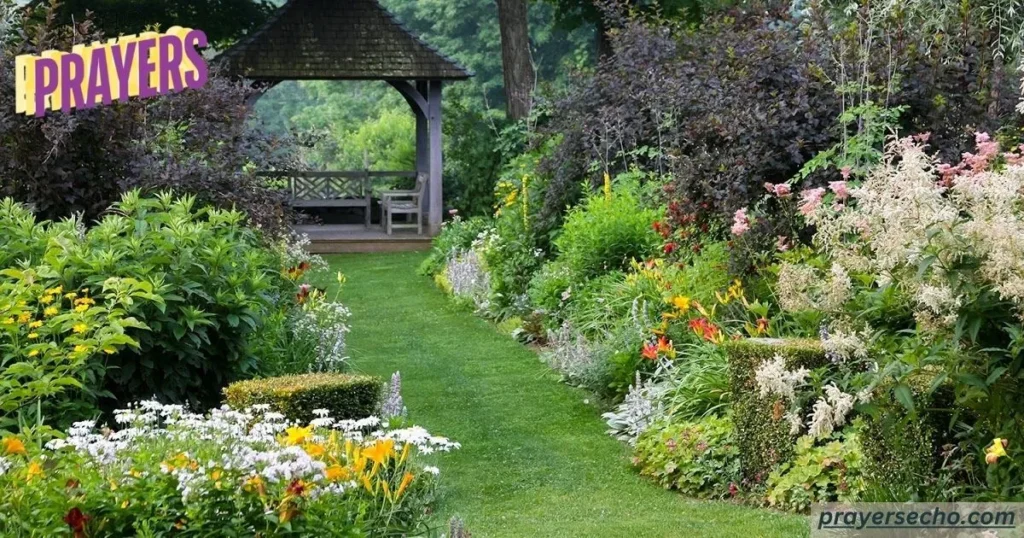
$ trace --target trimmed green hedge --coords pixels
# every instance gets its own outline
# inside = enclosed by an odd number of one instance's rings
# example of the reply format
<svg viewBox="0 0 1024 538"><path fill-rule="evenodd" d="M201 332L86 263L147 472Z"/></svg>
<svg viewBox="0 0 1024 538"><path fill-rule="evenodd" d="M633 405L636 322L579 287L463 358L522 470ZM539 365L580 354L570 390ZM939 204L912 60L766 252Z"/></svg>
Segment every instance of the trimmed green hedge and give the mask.
<svg viewBox="0 0 1024 538"><path fill-rule="evenodd" d="M789 369L803 368L814 369L829 363L818 340L785 340L756 338L729 342L724 346L728 354L730 388L733 399L733 421L735 425L737 442L741 449L741 461L744 476L756 482L764 481L777 464L787 461L793 456L794 439L789 433L790 426L782 418L785 402L781 402L777 396L761 397L755 383L755 372L763 362L773 359L776 354L783 356Z"/></svg>
<svg viewBox="0 0 1024 538"><path fill-rule="evenodd" d="M331 373L317 373L276 377L235 382L224 389L225 402L234 408L241 409L260 404L268 404L275 410L285 415L287 419L307 423L316 417L312 412L317 409L328 409L331 417L337 419L353 419L364 418L376 413L382 397L383 380L377 377Z"/></svg>
<svg viewBox="0 0 1024 538"><path fill-rule="evenodd" d="M950 432L944 436L939 432L948 432L955 399L951 383L947 382L931 392L930 385L935 372L926 372L908 380L918 410L912 414L894 398L890 386L879 386L873 404L878 408L867 417L867 427L862 440L865 456L865 472L872 483L882 485L887 494L878 501L917 499L925 485L933 482L942 459L940 446L947 443L956 443ZM965 410L958 410L967 423L974 422Z"/></svg>

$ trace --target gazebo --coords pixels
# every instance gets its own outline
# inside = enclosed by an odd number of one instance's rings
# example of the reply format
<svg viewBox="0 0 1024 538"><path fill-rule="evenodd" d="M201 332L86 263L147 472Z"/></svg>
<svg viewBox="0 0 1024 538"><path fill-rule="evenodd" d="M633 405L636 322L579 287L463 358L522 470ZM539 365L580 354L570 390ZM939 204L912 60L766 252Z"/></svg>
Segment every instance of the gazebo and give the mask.
<svg viewBox="0 0 1024 538"><path fill-rule="evenodd" d="M416 171L273 171L264 174L287 178L290 186L293 205L301 207L367 207L366 226L370 226L371 185L374 179L385 177L416 177L424 185L416 208L430 235L436 234L442 222L442 86L445 82L467 79L472 74L415 36L375 0L288 0L266 23L220 55L229 73L261 83L266 90L286 80L384 80L401 93L416 116Z"/></svg>

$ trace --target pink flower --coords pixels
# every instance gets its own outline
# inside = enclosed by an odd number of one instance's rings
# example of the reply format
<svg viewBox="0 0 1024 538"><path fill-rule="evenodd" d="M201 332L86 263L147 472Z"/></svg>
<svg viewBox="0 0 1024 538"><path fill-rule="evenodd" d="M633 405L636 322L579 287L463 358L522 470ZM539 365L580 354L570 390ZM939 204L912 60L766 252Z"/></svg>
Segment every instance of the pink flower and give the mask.
<svg viewBox="0 0 1024 538"><path fill-rule="evenodd" d="M780 183L776 184L768 183L763 184L769 193L783 198L788 197L791 193L791 187L786 183Z"/></svg>
<svg viewBox="0 0 1024 538"><path fill-rule="evenodd" d="M738 236L749 230L750 221L746 213L747 209L746 207L736 210L734 217L734 221L731 230L732 234Z"/></svg>
<svg viewBox="0 0 1024 538"><path fill-rule="evenodd" d="M843 180L844 181L845 181L849 180L852 170L850 166L845 166L840 169L840 173Z"/></svg>
<svg viewBox="0 0 1024 538"><path fill-rule="evenodd" d="M788 251L791 247L789 243L789 237L780 235L777 238L776 246L779 251L782 252Z"/></svg>
<svg viewBox="0 0 1024 538"><path fill-rule="evenodd" d="M913 136L912 138L918 143L925 144L929 141L931 134L930 132L924 132L926 133L921 133Z"/></svg>
<svg viewBox="0 0 1024 538"><path fill-rule="evenodd" d="M836 195L838 199L843 200L847 199L850 195L846 181L835 181L829 183L829 187Z"/></svg>
<svg viewBox="0 0 1024 538"><path fill-rule="evenodd" d="M803 215L807 216L813 214L816 209L820 206L825 193L825 188L816 188L802 191L801 194L801 203L799 210Z"/></svg>

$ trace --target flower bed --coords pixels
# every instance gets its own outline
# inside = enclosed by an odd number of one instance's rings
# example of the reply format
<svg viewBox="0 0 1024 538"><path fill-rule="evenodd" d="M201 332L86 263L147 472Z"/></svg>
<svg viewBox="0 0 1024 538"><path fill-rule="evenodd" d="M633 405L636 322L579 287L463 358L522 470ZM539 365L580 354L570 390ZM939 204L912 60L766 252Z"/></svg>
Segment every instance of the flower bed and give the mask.
<svg viewBox="0 0 1024 538"><path fill-rule="evenodd" d="M457 449L460 445L416 427L394 429L372 417L355 421L335 421L323 411L305 427L289 422L265 405L237 411L225 406L204 416L191 413L179 406L146 401L116 414L120 430L98 429L93 421L77 422L64 438L53 439L40 446L41 439L30 435L4 437L0 462L0 487L6 493L0 503L0 535L21 536L27 528L46 536L71 533L75 536L164 534L207 535L375 536L418 535L427 531L429 509L439 471L429 465L429 454Z"/></svg>

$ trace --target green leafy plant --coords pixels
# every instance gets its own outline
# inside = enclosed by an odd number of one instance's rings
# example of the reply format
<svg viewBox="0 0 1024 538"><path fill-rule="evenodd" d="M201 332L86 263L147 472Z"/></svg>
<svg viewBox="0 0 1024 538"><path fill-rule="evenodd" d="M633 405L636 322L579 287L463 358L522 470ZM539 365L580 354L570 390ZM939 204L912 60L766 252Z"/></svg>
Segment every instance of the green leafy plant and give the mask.
<svg viewBox="0 0 1024 538"><path fill-rule="evenodd" d="M796 444L793 460L782 463L767 479L767 498L770 505L789 510L801 512L808 510L811 504L825 502L856 502L867 486L863 471L864 458L860 443L859 426L854 425L824 444L818 446L810 436L801 437Z"/></svg>
<svg viewBox="0 0 1024 538"><path fill-rule="evenodd" d="M585 202L569 211L560 235L554 242L558 252L558 259L568 267L576 278L592 278L608 271L629 269L632 260L644 260L656 252L661 240L651 225L659 218L659 212L644 206L630 188L616 185L610 192L590 195Z"/></svg>
<svg viewBox="0 0 1024 538"><path fill-rule="evenodd" d="M129 279L110 278L103 282L99 295L91 296L86 289L66 292L62 286L47 287L43 282L55 282L57 275L44 266L39 268L0 270L0 428L8 428L17 423L19 413L34 405L45 406L47 410L65 408L72 399L67 391L77 394L83 391L88 399L95 399L94 370L101 369L105 356L116 353L123 347L138 347L138 342L127 333L131 330L145 330L146 326L128 314L134 303L160 299L151 293L152 288L149 284Z"/></svg>
<svg viewBox="0 0 1024 538"><path fill-rule="evenodd" d="M636 444L633 461L642 475L650 477L665 487L675 489L687 495L702 497L722 498L734 493L742 478L740 470L739 448L730 418L707 417L698 421L656 424L641 435Z"/></svg>

